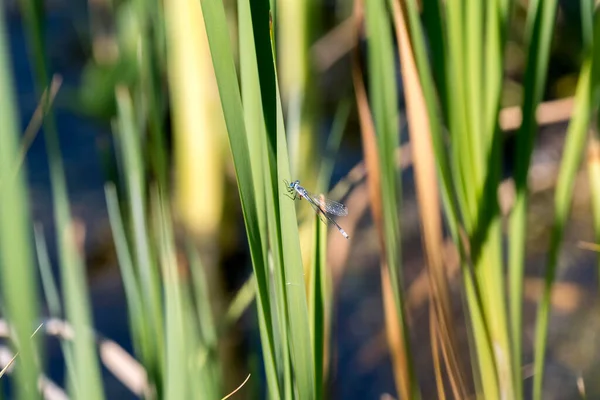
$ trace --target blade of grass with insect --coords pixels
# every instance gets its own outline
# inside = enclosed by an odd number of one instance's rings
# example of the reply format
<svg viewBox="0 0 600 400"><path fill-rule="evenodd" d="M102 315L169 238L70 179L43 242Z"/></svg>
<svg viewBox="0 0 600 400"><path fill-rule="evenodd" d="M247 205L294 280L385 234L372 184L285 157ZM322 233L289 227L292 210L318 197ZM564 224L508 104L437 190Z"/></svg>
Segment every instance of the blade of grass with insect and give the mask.
<svg viewBox="0 0 600 400"><path fill-rule="evenodd" d="M275 69L275 57L268 17L269 11L267 1L255 1L250 3L251 7L262 101L266 128L268 169L266 178L267 199L274 199L273 206L268 208L268 219L276 224L271 231L277 240L272 246L275 262L275 281L276 289L285 302L281 316L285 322L285 329L288 333L288 349L293 372L295 387L299 397L305 399L315 399L314 357L310 335L306 291L299 241L297 219L294 203L288 198L286 189L281 187L283 181L290 178L289 150L286 137L277 75Z"/></svg>
<svg viewBox="0 0 600 400"><path fill-rule="evenodd" d="M272 254L279 255L277 235L267 232L277 232L277 221L273 211L275 206L271 175L271 169L273 153L268 147L261 89L257 59L257 54L250 3L246 0L239 0L238 5L238 12L240 59L240 75L244 115L248 137L248 144L250 152L253 156L250 160L257 206L257 214L264 259L263 263L265 276L271 276L270 260L274 263L273 271L276 279L283 280L279 273L280 267L280 258L274 256L269 259L269 246ZM292 380L288 349L288 338L286 325L284 294L281 283L270 289L273 294L270 298L272 309L273 320L274 348L274 365L264 364L268 368L272 367L274 371L266 371L273 382L268 381L271 396L282 398L282 394L275 391L279 384L274 383L277 369L283 377L283 391L285 398L289 398L291 394Z"/></svg>
<svg viewBox="0 0 600 400"><path fill-rule="evenodd" d="M263 238L263 242L269 246L271 256L267 260L268 275L272 274L271 286L275 347L275 358L280 376L283 380L283 397L287 399L293 398L293 384L286 301L286 280L282 266L283 260L279 219L279 206L277 200L278 182L275 148L275 87L268 77L274 73L271 51L271 32L267 29L266 18L268 11L264 2L255 2L241 1L239 11L240 36L244 37L239 43L247 50L240 52L242 67L242 84L244 100L246 115L253 113L245 119L251 124L248 130L250 147L254 156L251 161L258 179L255 183L256 189L265 192L257 194L257 199L264 199L265 209L261 209L265 214L268 236Z"/></svg>
<svg viewBox="0 0 600 400"><path fill-rule="evenodd" d="M118 130L115 134L118 157L124 178L129 216L128 224L132 236L131 241L133 248L136 272L144 313L144 336L148 338L148 347L141 347L148 352L141 355L150 381L156 385L157 391L161 396L163 390L161 377L166 373L164 360L164 313L162 307L163 298L160 288L160 279L158 267L150 242L147 215L145 178L140 145L139 131L136 125L132 101L128 89L124 87L117 87L115 95L117 103L118 115Z"/></svg>
<svg viewBox="0 0 600 400"><path fill-rule="evenodd" d="M284 389L286 398L293 396L287 384L289 374L287 358L289 354L295 380L295 387L301 398L313 398L314 390L314 374L305 291L297 289L304 286L302 268L296 269L297 262L301 262L300 254L294 254L294 250L299 249L297 238L298 233L296 216L286 215L284 208L292 205L286 195L286 190L280 186L283 179L290 179L289 166L285 133L273 58L272 38L268 18L268 3L258 1L250 4L261 95L266 132L266 142L263 142L267 161L265 176L267 196L267 215L269 230L272 236L271 249L273 253L276 301L279 311L278 315L284 358Z"/></svg>
<svg viewBox="0 0 600 400"><path fill-rule="evenodd" d="M302 399L315 399L315 368L314 354L311 341L307 299L301 254L296 212L294 202L290 201L284 190L279 189L280 222L280 232L283 267L282 275L286 280L280 283L286 286L285 297L288 316L288 327L290 334L290 348L291 358L298 397ZM277 153L278 177L290 176L288 150L283 123L283 118L278 94L277 96L278 123L277 128Z"/></svg>
<svg viewBox="0 0 600 400"><path fill-rule="evenodd" d="M543 390L543 380L545 356L550 309L550 297L558 265L562 239L570 210L576 173L579 166L588 131L592 110L592 96L595 92L598 84L592 78L596 78L592 72L597 44L596 40L593 47L586 49L586 53L578 81L575 98L574 111L568 129L556 187L554 208L555 212L554 221L551 233L548 258L543 295L538 308L534 346L533 400L538 400L542 398ZM600 34L600 18L595 17L594 22L594 37L598 38Z"/></svg>
<svg viewBox="0 0 600 400"><path fill-rule="evenodd" d="M527 179L537 127L535 117L536 109L542 98L546 80L551 41L556 9L556 0L542 1L541 8L537 6L538 1L531 2L528 14L528 23L526 31L530 34L526 37L529 49L524 81L524 89L522 113L523 117L521 126L517 135L515 171L514 176L516 191L515 201L509 218L509 248L508 267L510 299L509 306L513 355L513 366L515 387L518 394L522 397L522 376L521 372L522 354L522 339L523 323L522 318L524 266L525 254L525 235L527 231L527 219L526 215L528 204Z"/></svg>
<svg viewBox="0 0 600 400"><path fill-rule="evenodd" d="M0 138L0 182L4 182L0 191L0 273L2 277L2 291L3 307L14 334L13 341L20 354L20 366L17 370L17 386L16 399L34 399L39 396L35 390L40 370L37 360L40 348L37 338L30 339L31 334L37 325L39 317L37 287L32 256L33 251L28 196L25 184L25 174L21 168L15 173L15 163L18 158L19 121L10 63L4 8L0 12L0 127L2 131Z"/></svg>
<svg viewBox="0 0 600 400"><path fill-rule="evenodd" d="M201 1L210 48L229 138L229 142L233 157L244 218L257 285L257 304L263 354L269 389L269 395L273 398L281 398L275 358L273 319L270 301L266 260L267 256L263 252L260 223L258 215L258 208L266 206L258 203L254 192L256 188L252 174L252 166L261 164L259 160L250 161L254 157L260 157L260 154L250 153L239 86L232 52L223 4L207 0Z"/></svg>
<svg viewBox="0 0 600 400"><path fill-rule="evenodd" d="M400 233L398 206L401 201L400 175L397 169L395 152L399 145L399 117L397 93L396 67L390 25L383 22L389 20L385 0L366 1L365 12L366 31L369 48L368 55L370 93L369 98L376 130L377 151L381 175L378 199L382 206L382 228L384 241L382 249L384 256L382 275L384 291L392 295L396 318L386 318L389 332L389 324L398 325L393 327L400 336L399 348L401 355L399 359L405 372L401 376L404 395L414 399L420 398L420 392L414 369L412 350L404 306L401 270ZM390 285L389 289L384 288L387 281ZM401 367L397 364L396 369Z"/></svg>

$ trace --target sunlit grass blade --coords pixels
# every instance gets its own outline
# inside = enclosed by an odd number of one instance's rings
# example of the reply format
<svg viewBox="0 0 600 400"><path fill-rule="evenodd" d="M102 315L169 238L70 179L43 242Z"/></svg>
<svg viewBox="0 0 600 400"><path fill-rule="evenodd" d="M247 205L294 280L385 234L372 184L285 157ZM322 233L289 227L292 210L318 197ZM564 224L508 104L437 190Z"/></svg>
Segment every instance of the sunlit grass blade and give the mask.
<svg viewBox="0 0 600 400"><path fill-rule="evenodd" d="M542 98L543 92L545 86L552 34L556 10L556 0L542 1L541 8L537 7L538 1L531 1L528 16L528 35L526 39L529 48L527 65L524 82L524 92L522 113L523 117L521 126L517 135L516 158L514 177L516 189L516 195L509 222L509 285L510 291L509 310L511 323L512 357L515 387L518 395L522 397L522 376L521 372L522 354L522 316L525 245L527 202L528 202L527 179L536 130L535 111Z"/></svg>
<svg viewBox="0 0 600 400"><path fill-rule="evenodd" d="M278 265L278 259L268 257L269 253L268 249L270 242L274 249L277 242L275 235L268 235L268 231L275 232L275 223L272 218L271 214L267 215L267 209L273 207L273 199L268 195L266 182L270 182L269 166L265 123L263 117L262 101L260 88L253 27L250 6L250 2L246 0L238 0L238 24L241 90L245 123L248 137L248 148L251 154L250 163L257 208L256 210L263 258L261 265L256 267L262 268L262 276L267 277L271 276L270 265L270 259ZM281 398L280 385L282 379L285 393L289 393L291 389L291 372L289 364L289 353L281 350L287 348L287 338L284 318L278 318L277 311L282 309L283 299L280 291L271 290L276 294L270 297L269 303L271 307L272 323L268 328L273 336L274 353L271 358L265 357L265 366L269 395L273 398ZM259 322L263 323L263 312L259 305ZM263 352L266 345L263 341Z"/></svg>
<svg viewBox="0 0 600 400"><path fill-rule="evenodd" d="M19 120L13 83L12 71L5 25L5 8L0 8L0 128L3 132L0 136L0 181L2 185L0 192L0 272L2 279L2 290L3 310L6 314L14 333L13 342L20 353L19 366L17 373L17 385L16 398L25 399L36 399L38 396L35 390L40 369L39 358L40 347L37 338L29 339L38 324L39 313L38 306L38 287L34 271L32 238L28 196L25 184L25 174L20 168L15 175L15 164L18 158Z"/></svg>
<svg viewBox="0 0 600 400"><path fill-rule="evenodd" d="M285 132L282 108L275 66L275 58L268 16L269 4L265 1L255 1L250 3L255 41L261 94L266 131L267 170L265 175L267 195L269 229L275 239L271 244L274 255L274 267L275 283L280 314L278 316L280 322L285 324L279 329L283 340L288 342L282 344L283 355L289 354L295 383L294 390L300 398L315 399L314 355L312 347L303 269L299 243L297 220L294 202L290 200L283 184L283 180L290 180L289 148ZM284 387L286 397L293 397L288 386ZM289 374L284 356L284 372L286 379Z"/></svg>
<svg viewBox="0 0 600 400"><path fill-rule="evenodd" d="M290 336L290 350L295 380L299 398L306 399L315 399L314 355L310 335L310 327L308 313L307 298L304 285L305 281L301 256L296 213L294 202L289 199L284 188L280 188L278 192L279 198L281 247L283 258L283 276L285 280L281 283L286 285L285 297L287 310ZM283 118L279 101L279 96L277 96L277 161L279 181L290 175L287 143L283 126Z"/></svg>
<svg viewBox="0 0 600 400"><path fill-rule="evenodd" d="M594 228L596 240L596 243L600 243L600 120L598 117L599 112L598 107L600 100L598 86L600 78L600 51L595 51L592 57L592 86L592 112L596 113L596 124L590 135L590 139L588 145L587 166L588 170L588 178L590 186ZM593 28L590 48L593 49L593 43L600 44L600 30ZM597 27L600 19L600 12L594 12L592 21L593 27ZM598 270L600 273L600 257L599 259Z"/></svg>
<svg viewBox="0 0 600 400"><path fill-rule="evenodd" d="M251 275L244 284L238 291L228 307L224 323L229 325L237 321L248 308L255 299L256 295L256 283L254 275Z"/></svg>
<svg viewBox="0 0 600 400"><path fill-rule="evenodd" d="M270 32L260 27L261 22L265 22L266 18L253 19L253 15L262 13L255 10L265 6L264 2L251 2L242 0L238 3L239 17L241 83L245 117L247 127L249 147L252 155L251 162L258 208L259 225L261 230L262 245L270 248L270 255L264 264L267 276L271 276L271 299L275 345L275 359L280 378L280 386L283 391L279 396L287 399L292 398L292 367L290 362L289 339L285 301L285 279L282 273L282 260L278 221L279 214L276 191L278 186L275 159L274 137L275 121L274 85L266 79L265 71L274 70L271 55ZM262 64L258 63L260 53ZM271 86L262 87L263 83Z"/></svg>
<svg viewBox="0 0 600 400"><path fill-rule="evenodd" d="M280 398L280 391L276 375L272 312L269 297L266 257L263 253L263 245L261 241L260 224L257 209L265 205L258 203L254 192L256 188L253 181L252 167L258 163L251 163L251 157L260 155L252 155L249 151L248 137L246 131L240 91L232 52L223 3L206 0L202 0L201 3L215 72L228 132L230 148L232 152L246 229L257 286L257 302L259 322L264 360L271 397Z"/></svg>
<svg viewBox="0 0 600 400"><path fill-rule="evenodd" d="M420 24L416 2L407 0L408 25L411 33L411 40L429 119L438 173L442 186L441 193L451 234L461 253L463 276L478 361L476 375L480 376L486 397L513 396L513 378L507 320L504 305L505 292L502 265L500 216L496 198L500 167L500 145L497 118L502 70L503 31L508 7L508 2L493 2L486 5L486 12L477 4L432 2L426 22L434 48L443 53L434 55L434 60L445 59L445 64L432 67L439 85L434 85L427 56L424 37ZM446 155L446 139L442 135L444 123L450 130L450 160ZM436 92L446 95L439 99L445 120L442 124L437 112ZM484 21L486 32L484 36L480 20ZM482 68L490 78L483 80ZM445 83L446 87L439 88L440 83Z"/></svg>
<svg viewBox="0 0 600 400"><path fill-rule="evenodd" d="M568 216L570 211L576 172L580 164L582 153L587 135L591 113L592 86L598 84L592 81L592 54L588 53L585 60L580 73L575 100L574 112L568 129L555 194L554 221L551 233L544 289L538 309L534 347L533 399L538 400L542 398L545 355L546 350L550 309L550 297L557 270L562 240ZM600 29L600 23L595 29Z"/></svg>

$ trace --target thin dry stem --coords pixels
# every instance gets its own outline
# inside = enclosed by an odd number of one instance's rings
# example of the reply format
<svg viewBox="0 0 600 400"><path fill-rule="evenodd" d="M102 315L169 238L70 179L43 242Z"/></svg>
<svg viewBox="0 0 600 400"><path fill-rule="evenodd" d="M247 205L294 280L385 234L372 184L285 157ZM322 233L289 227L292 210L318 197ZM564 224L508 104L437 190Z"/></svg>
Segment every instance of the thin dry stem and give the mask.
<svg viewBox="0 0 600 400"><path fill-rule="evenodd" d="M224 399L221 400L225 400L231 397L232 396L242 388L247 382L250 379L251 375L252 374L248 374L248 375L244 381L242 382L240 386L239 386L233 391L229 394L222 398Z"/></svg>

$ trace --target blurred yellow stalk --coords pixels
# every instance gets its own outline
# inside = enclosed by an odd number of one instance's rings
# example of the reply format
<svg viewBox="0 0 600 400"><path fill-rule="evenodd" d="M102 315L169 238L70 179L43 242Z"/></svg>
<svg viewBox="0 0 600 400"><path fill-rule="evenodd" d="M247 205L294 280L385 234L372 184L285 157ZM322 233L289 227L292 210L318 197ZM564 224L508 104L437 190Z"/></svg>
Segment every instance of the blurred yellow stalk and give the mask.
<svg viewBox="0 0 600 400"><path fill-rule="evenodd" d="M167 50L171 105L173 120L173 133L175 145L175 171L176 209L177 215L187 228L199 236L216 238L222 215L224 170L223 164L222 141L226 130L200 3L195 0L172 0L164 3L167 22L168 45Z"/></svg>

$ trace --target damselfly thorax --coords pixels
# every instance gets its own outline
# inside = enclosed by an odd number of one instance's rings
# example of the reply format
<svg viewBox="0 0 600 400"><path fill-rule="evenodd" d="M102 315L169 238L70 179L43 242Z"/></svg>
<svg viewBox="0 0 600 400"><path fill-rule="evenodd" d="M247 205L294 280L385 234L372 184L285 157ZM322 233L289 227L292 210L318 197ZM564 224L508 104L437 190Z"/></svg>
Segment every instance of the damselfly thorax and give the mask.
<svg viewBox="0 0 600 400"><path fill-rule="evenodd" d="M320 219L325 223L330 222L334 224L343 236L349 240L349 236L329 215L344 216L348 215L348 210L346 206L338 202L332 200L326 199L324 195L320 194L318 195L308 192L305 188L300 185L299 180L296 180L288 184L285 180L287 192L294 196L291 198L294 200L298 198L307 200L313 209L319 216Z"/></svg>

